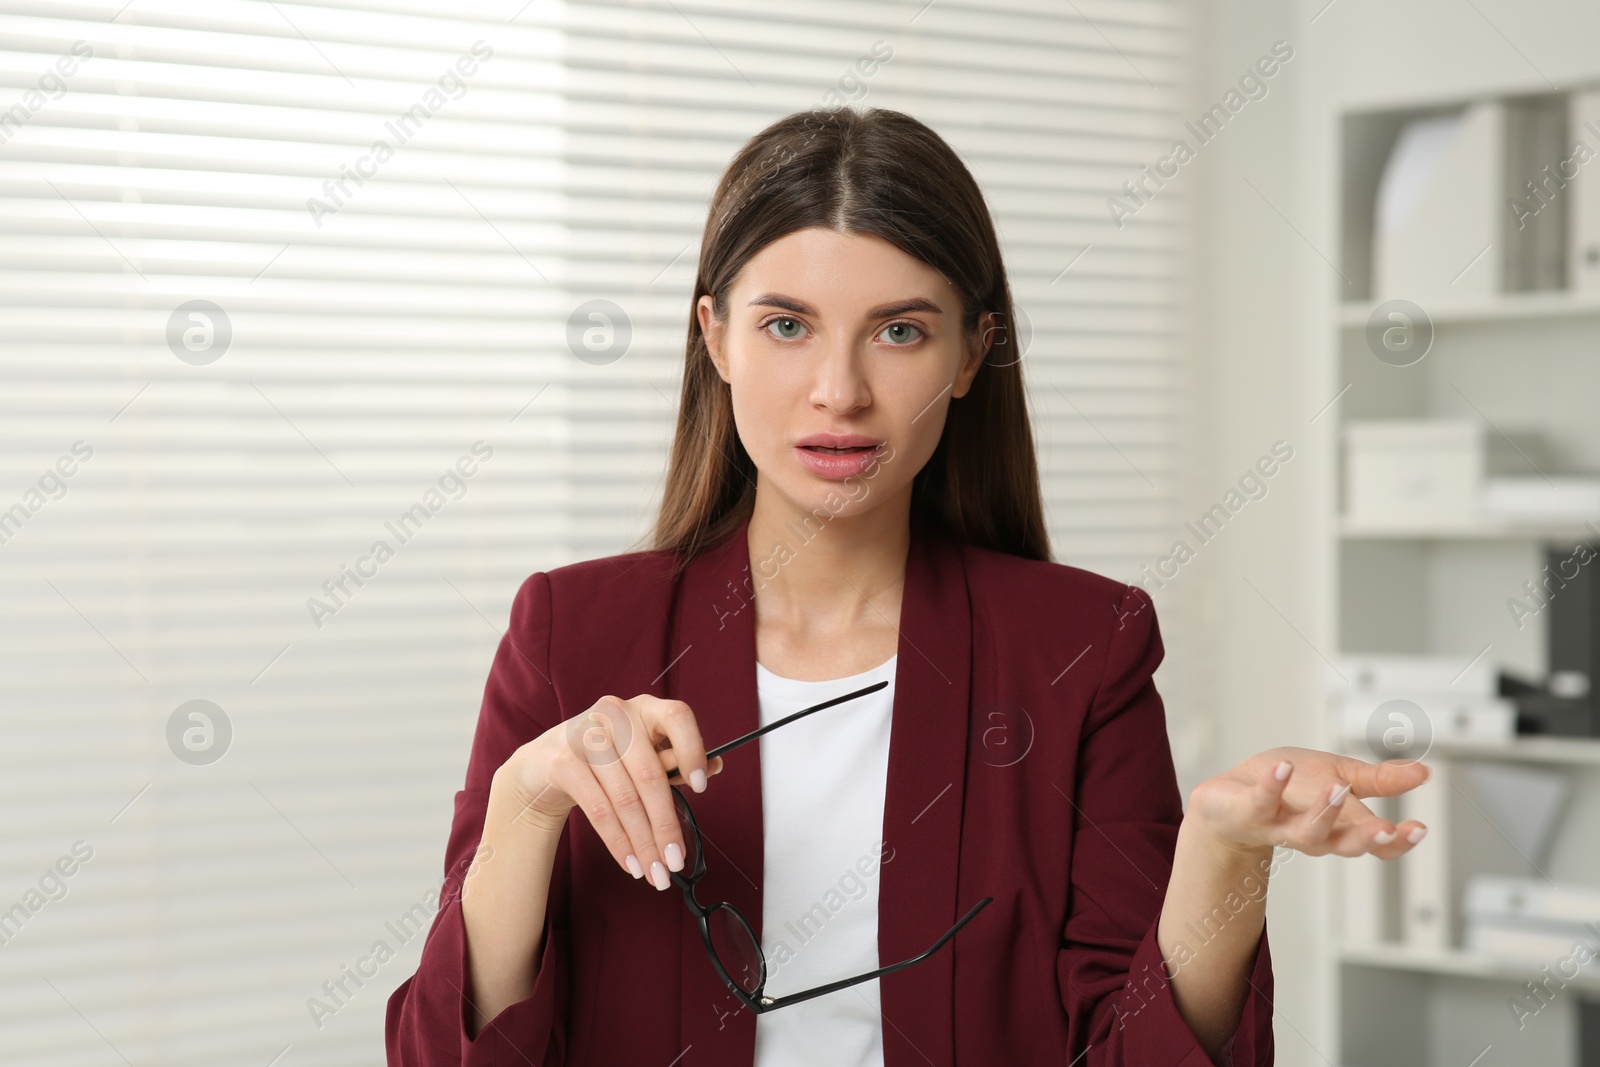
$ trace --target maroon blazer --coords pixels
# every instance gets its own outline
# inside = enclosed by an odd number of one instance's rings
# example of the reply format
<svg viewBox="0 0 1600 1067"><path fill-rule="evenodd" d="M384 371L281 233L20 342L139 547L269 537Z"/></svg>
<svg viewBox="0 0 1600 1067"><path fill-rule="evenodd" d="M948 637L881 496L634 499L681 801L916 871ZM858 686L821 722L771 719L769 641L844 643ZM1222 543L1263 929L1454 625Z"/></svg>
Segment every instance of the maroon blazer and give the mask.
<svg viewBox="0 0 1600 1067"><path fill-rule="evenodd" d="M1211 1063L1176 1009L1155 936L1183 812L1160 698L1150 678L1164 654L1153 605L1141 589L1082 569L963 545L914 518L903 594L888 764L878 905L880 966L922 953L981 897L995 898L929 959L879 979L885 1067L1014 1064L1197 1067ZM710 748L758 728L755 627L746 525L699 555L675 582L666 552L631 552L534 573L520 586L490 672L445 856L445 883L417 970L387 1001L386 1044L390 1067L584 1067L619 1064L744 1067L753 1063L756 1018L721 984L678 887L662 892L622 871L576 806L559 839L536 984L529 998L504 1008L473 1040L466 1037L468 978L459 888L481 834L492 774L519 745L586 709L601 696L650 694L687 701ZM761 933L763 856L760 741L727 754L724 769L692 803L710 850L698 900L733 902ZM1243 1067L1273 1063L1271 963L1263 932L1241 1022L1222 1060Z"/></svg>

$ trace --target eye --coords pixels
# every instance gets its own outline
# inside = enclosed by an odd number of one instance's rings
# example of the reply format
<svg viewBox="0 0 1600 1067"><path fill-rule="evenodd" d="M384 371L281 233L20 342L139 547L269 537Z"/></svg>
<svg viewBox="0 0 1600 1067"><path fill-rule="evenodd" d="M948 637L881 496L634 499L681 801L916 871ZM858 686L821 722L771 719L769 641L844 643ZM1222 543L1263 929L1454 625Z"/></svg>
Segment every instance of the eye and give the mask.
<svg viewBox="0 0 1600 1067"><path fill-rule="evenodd" d="M777 339L784 340L794 340L797 335L788 333L772 334L770 327L774 326L787 327L797 330L804 329L803 325L796 319L788 317L776 317L762 324L760 328L768 332Z"/></svg>
<svg viewBox="0 0 1600 1067"><path fill-rule="evenodd" d="M923 336L921 329L912 323L903 321L889 324L880 332L880 336L891 331L901 331L898 335L899 340L891 340L891 344L895 346L905 346L913 343ZM906 338L905 331L915 332L915 337Z"/></svg>

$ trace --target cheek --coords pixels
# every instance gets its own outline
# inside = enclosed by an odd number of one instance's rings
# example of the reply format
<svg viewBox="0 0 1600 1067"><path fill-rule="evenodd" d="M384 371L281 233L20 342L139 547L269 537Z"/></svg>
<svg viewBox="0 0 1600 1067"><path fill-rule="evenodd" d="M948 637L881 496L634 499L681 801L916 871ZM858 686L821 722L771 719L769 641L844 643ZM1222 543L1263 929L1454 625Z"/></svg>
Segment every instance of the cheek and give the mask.
<svg viewBox="0 0 1600 1067"><path fill-rule="evenodd" d="M944 376L943 369L932 366L919 366L898 379L888 378L879 394L884 405L896 413L892 424L897 432L896 448L919 465L929 457L937 446L951 402L951 378Z"/></svg>
<svg viewBox="0 0 1600 1067"><path fill-rule="evenodd" d="M804 398L797 383L786 381L771 368L759 368L746 364L733 366L730 393L736 427L746 450L754 458L761 459L779 448L785 432L793 426L796 411L800 410Z"/></svg>
<svg viewBox="0 0 1600 1067"><path fill-rule="evenodd" d="M920 469L933 454L941 436L950 399L945 395L929 406L926 401L911 412L914 416L923 406L927 407L914 422L910 422L903 427L901 441L895 444L901 458L908 461L905 465L914 471Z"/></svg>

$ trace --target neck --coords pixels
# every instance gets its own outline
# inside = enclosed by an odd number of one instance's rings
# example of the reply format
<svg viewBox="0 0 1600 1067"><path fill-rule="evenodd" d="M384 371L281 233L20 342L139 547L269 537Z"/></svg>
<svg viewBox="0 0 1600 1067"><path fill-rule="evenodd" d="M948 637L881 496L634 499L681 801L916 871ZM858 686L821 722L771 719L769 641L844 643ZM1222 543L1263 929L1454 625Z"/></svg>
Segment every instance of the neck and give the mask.
<svg viewBox="0 0 1600 1067"><path fill-rule="evenodd" d="M770 492L764 492L758 477L756 501L746 533L758 619L768 619L801 631L845 629L863 622L881 624L890 605L896 618L910 543L910 487L896 499L882 498L869 511L835 514L821 506L814 512Z"/></svg>

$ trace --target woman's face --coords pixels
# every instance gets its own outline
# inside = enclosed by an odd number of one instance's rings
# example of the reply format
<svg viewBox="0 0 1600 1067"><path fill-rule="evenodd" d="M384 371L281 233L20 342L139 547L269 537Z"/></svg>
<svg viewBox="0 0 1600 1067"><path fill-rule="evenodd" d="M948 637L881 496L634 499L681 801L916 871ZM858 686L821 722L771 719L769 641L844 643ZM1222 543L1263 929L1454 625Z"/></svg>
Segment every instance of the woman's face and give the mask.
<svg viewBox="0 0 1600 1067"><path fill-rule="evenodd" d="M710 296L701 296L697 316L719 375L729 384L737 431L767 490L776 490L801 510L857 515L887 500L909 499L911 482L937 446L951 399L964 395L981 364L994 315L984 313L973 336L960 336L960 296L937 270L875 236L842 233L815 227L793 232L767 245L746 264L728 293L728 321L716 322ZM823 448L829 444L853 449L831 454Z"/></svg>

